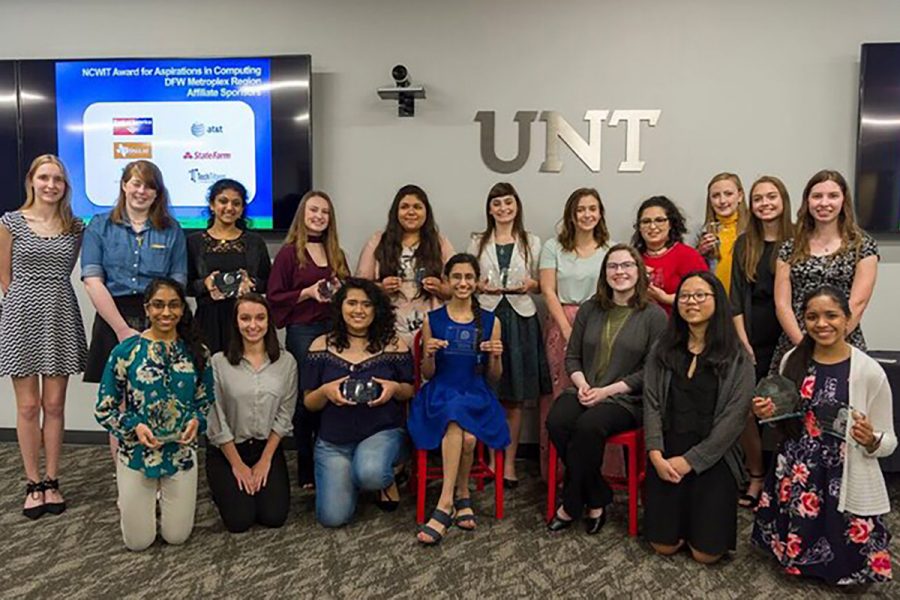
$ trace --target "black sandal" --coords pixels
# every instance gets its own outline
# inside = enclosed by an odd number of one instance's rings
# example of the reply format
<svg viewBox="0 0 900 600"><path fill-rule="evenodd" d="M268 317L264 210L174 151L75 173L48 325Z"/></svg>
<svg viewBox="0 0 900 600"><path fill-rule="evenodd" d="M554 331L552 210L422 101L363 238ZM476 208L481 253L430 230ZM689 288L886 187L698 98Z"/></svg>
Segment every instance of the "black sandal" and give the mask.
<svg viewBox="0 0 900 600"><path fill-rule="evenodd" d="M740 496L738 500L738 504L740 507L747 508L752 510L755 509L758 504L762 489L758 495L754 496L748 493L745 493ZM765 473L758 475L750 474L750 480L763 481L765 480Z"/></svg>
<svg viewBox="0 0 900 600"><path fill-rule="evenodd" d="M392 512L396 511L399 505L399 500L392 500L386 491L396 484L392 484L387 488L377 491L376 494L375 505L381 510L385 512ZM399 485L398 487L398 496L399 494Z"/></svg>
<svg viewBox="0 0 900 600"><path fill-rule="evenodd" d="M454 520L454 524L460 529L466 531L474 531L477 527L477 518L474 513L465 515L459 515L458 511L465 509L473 510L472 501L470 497L468 498L459 498L454 500L455 515ZM471 523L471 526L460 526L465 523Z"/></svg>
<svg viewBox="0 0 900 600"><path fill-rule="evenodd" d="M441 542L449 530L452 523L451 515L439 508L435 508L430 518L436 521L445 527L443 533L439 532L435 529L426 524L420 525L419 530L432 537L431 541L424 541L417 537L420 544L427 546L436 546Z"/></svg>
<svg viewBox="0 0 900 600"><path fill-rule="evenodd" d="M43 496L44 487L43 482L37 482L29 480L26 486L26 499L30 496L36 500L38 495ZM46 510L46 504L42 503L42 504L23 509L23 515L32 520L35 520L42 516Z"/></svg>
<svg viewBox="0 0 900 600"><path fill-rule="evenodd" d="M47 512L54 515L61 515L66 509L66 503L64 501L55 503L45 502L44 506L46 511ZM52 490L59 491L59 479L53 479L45 478L41 484L43 490Z"/></svg>

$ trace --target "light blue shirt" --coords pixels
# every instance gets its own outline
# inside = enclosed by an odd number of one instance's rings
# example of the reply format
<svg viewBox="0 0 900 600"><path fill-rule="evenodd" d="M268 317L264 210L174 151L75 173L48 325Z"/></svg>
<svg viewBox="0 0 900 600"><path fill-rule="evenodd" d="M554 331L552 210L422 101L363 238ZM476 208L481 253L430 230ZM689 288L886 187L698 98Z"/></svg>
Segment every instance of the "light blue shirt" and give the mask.
<svg viewBox="0 0 900 600"><path fill-rule="evenodd" d="M581 257L575 252L568 252L563 249L556 238L552 237L545 242L541 254L539 264L540 269L555 269L557 280L557 295L561 304L570 304L579 305L596 293L601 264L608 250L614 243L609 241L607 246L599 248L589 257Z"/></svg>

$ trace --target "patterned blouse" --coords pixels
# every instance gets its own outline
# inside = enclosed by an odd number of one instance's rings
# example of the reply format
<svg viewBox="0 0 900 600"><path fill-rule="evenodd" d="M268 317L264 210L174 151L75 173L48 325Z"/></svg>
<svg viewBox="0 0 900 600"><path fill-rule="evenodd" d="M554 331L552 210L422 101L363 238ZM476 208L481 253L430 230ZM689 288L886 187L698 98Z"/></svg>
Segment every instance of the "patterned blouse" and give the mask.
<svg viewBox="0 0 900 600"><path fill-rule="evenodd" d="M100 383L95 413L98 422L120 440L119 459L129 467L142 472L148 478L170 476L193 467L197 441L183 446L177 439L190 420L195 418L199 421L198 436L206 431L206 415L214 400L213 370L209 365L198 378L187 345L180 339L172 343L151 341L141 336L135 336L118 344L111 353ZM146 424L162 444L158 449L151 449L140 444L134 431L137 425Z"/></svg>

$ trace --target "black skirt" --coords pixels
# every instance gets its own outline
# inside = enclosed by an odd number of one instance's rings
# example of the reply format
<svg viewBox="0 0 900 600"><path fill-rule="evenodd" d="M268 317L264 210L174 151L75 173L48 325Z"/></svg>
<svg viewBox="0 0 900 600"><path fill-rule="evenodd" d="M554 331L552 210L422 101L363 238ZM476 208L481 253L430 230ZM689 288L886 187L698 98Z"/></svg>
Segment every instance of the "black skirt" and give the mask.
<svg viewBox="0 0 900 600"><path fill-rule="evenodd" d="M227 351L231 335L232 322L234 318L235 298L227 298L219 301L199 302L196 314L196 321L206 345L211 355L221 351Z"/></svg>
<svg viewBox="0 0 900 600"><path fill-rule="evenodd" d="M114 331L98 313L95 317L92 330L87 362L84 373L83 381L90 383L99 383L108 359L112 351L119 342ZM129 295L113 298L117 308L129 327L139 332L144 331L148 326L142 295Z"/></svg>

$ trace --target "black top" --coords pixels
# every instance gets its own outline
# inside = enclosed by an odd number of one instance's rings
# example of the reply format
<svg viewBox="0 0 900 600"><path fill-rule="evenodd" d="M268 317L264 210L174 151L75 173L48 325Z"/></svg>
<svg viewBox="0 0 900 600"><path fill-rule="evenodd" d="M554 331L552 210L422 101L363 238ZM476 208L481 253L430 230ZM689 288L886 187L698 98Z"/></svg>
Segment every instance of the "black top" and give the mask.
<svg viewBox="0 0 900 600"><path fill-rule="evenodd" d="M226 272L245 269L255 284L255 292L265 294L271 266L271 262L265 242L261 236L252 232L245 232L234 240L219 240L211 237L206 230L192 234L187 240L188 252L188 282L187 291L188 295L197 297L200 304L213 302L204 283L205 278L214 271Z"/></svg>
<svg viewBox="0 0 900 600"><path fill-rule="evenodd" d="M749 281L743 267L746 239L743 233L738 239L734 248L730 299L733 315L743 315L745 329L752 345L771 345L776 343L781 330L775 314L774 291L774 269L772 265L773 254L777 252L777 243L772 241L764 242L763 252L757 265L755 281Z"/></svg>
<svg viewBox="0 0 900 600"><path fill-rule="evenodd" d="M664 431L668 434L687 434L695 438L695 442L706 438L712 429L713 420L718 393L718 378L714 369L704 358L698 355L696 369L690 379L687 374L694 356L685 352L679 359L679 368L673 371L670 385L669 398L664 424Z"/></svg>

